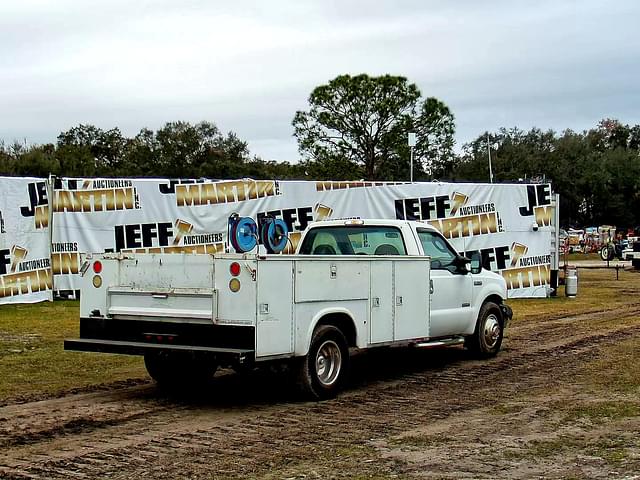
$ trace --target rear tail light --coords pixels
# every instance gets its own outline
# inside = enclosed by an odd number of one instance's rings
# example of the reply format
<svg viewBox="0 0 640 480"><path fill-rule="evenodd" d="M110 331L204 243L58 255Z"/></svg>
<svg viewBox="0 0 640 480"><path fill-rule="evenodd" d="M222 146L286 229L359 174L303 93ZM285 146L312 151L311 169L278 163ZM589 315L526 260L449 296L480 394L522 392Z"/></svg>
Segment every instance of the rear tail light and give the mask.
<svg viewBox="0 0 640 480"><path fill-rule="evenodd" d="M93 263L93 269L94 273L99 274L102 272L102 263L98 260Z"/></svg>
<svg viewBox="0 0 640 480"><path fill-rule="evenodd" d="M232 278L229 283L229 288L231 291L235 293L239 291L241 286L240 281L236 278Z"/></svg>
<svg viewBox="0 0 640 480"><path fill-rule="evenodd" d="M239 263L237 262L232 262L230 266L230 274L235 277L236 276L238 276L241 272L241 267Z"/></svg>

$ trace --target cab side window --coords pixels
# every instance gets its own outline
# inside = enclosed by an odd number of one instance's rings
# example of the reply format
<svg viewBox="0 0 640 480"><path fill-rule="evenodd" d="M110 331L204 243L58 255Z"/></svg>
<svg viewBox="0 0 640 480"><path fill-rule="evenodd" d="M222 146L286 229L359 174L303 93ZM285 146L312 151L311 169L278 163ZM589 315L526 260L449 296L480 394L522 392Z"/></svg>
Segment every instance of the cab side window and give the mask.
<svg viewBox="0 0 640 480"><path fill-rule="evenodd" d="M431 256L431 268L436 269L446 269L452 265L457 256L456 252L452 250L442 237L438 234L431 231L418 229L418 236L422 245L425 255Z"/></svg>

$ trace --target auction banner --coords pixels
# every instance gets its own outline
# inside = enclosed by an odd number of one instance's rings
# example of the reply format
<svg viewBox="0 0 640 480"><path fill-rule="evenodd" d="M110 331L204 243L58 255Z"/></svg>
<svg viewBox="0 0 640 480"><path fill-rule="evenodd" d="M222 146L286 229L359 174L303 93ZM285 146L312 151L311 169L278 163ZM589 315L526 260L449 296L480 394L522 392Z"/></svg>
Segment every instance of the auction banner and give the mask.
<svg viewBox="0 0 640 480"><path fill-rule="evenodd" d="M543 297L549 294L551 255L551 232L555 209L550 184L487 184L409 183L253 180L249 179L212 181L205 180L111 179L57 179L53 191L53 232L52 255L56 257L55 285L60 294L71 293L77 289L82 254L93 252L153 252L195 254L209 254L226 251L228 219L233 213L258 219L268 216L283 219L289 230L289 245L284 253L293 253L308 222L328 219L375 218L416 220L432 224L462 253L480 252L485 266L503 275L507 282L510 297Z"/></svg>
<svg viewBox="0 0 640 480"><path fill-rule="evenodd" d="M19 303L31 303L48 300L52 300L52 277L50 260L49 211L48 206L47 179L36 178L0 177L0 304Z"/></svg>

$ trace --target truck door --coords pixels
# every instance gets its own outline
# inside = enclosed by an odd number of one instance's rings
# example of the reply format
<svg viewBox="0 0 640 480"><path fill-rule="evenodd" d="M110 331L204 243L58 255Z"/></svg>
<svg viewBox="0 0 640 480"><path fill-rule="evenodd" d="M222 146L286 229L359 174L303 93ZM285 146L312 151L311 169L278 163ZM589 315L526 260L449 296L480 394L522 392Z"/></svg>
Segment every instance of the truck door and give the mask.
<svg viewBox="0 0 640 480"><path fill-rule="evenodd" d="M424 229L418 229L417 233L425 254L431 257L431 304L430 337L434 338L459 334L467 330L472 318L472 274L460 272L452 263L457 256L457 253L439 233Z"/></svg>

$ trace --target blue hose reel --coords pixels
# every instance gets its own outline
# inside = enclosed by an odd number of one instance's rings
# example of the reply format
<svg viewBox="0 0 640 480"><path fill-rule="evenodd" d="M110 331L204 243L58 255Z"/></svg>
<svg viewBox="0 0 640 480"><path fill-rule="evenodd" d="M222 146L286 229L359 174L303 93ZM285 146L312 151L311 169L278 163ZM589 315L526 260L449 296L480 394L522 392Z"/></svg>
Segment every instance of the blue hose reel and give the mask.
<svg viewBox="0 0 640 480"><path fill-rule="evenodd" d="M280 219L276 219L269 217L260 219L260 228L252 218L248 217L241 217L237 215L232 215L229 219L229 238L231 245L237 253L243 253L251 251L255 248L259 240L264 246L268 253L281 253L286 247L288 239L288 230L284 221Z"/></svg>
<svg viewBox="0 0 640 480"><path fill-rule="evenodd" d="M230 242L234 249L239 253L244 253L249 251L256 247L258 239L258 232L256 223L249 217L233 216L229 218L229 236Z"/></svg>
<svg viewBox="0 0 640 480"><path fill-rule="evenodd" d="M268 253L279 253L285 249L288 241L288 230L285 222L281 219L277 219L266 217L261 221L260 230L260 238Z"/></svg>

